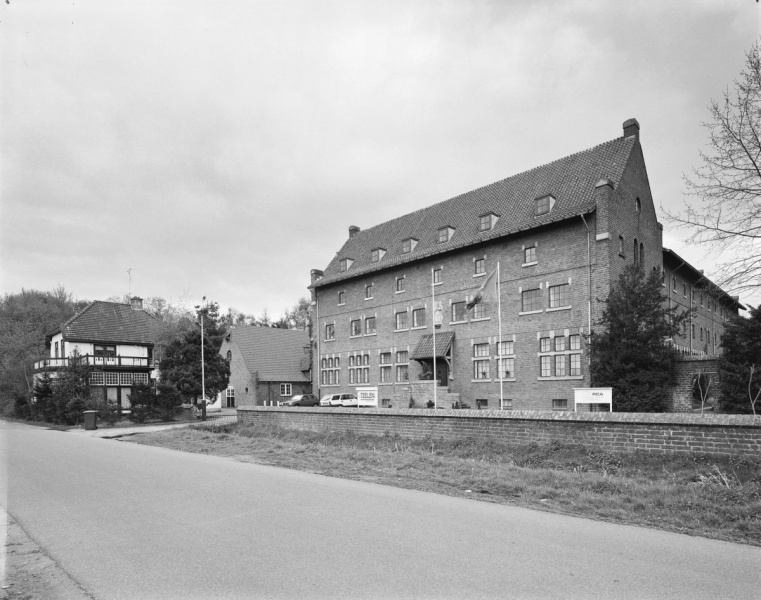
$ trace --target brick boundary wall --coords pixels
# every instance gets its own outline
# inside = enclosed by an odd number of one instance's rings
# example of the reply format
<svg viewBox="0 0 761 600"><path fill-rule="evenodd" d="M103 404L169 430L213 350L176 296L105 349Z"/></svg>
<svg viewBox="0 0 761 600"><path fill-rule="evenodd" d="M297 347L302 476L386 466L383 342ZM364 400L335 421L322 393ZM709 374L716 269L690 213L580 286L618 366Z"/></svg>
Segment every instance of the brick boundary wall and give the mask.
<svg viewBox="0 0 761 600"><path fill-rule="evenodd" d="M489 438L511 444L546 443L553 441L578 444L588 448L612 451L643 451L657 453L691 453L711 455L740 455L761 457L761 418L750 415L705 415L662 413L609 413L529 411L403 409L304 408L299 407L239 407L238 423L272 424L291 429L326 432L350 430L360 435L398 435L405 438L427 438L453 440L468 438Z"/></svg>

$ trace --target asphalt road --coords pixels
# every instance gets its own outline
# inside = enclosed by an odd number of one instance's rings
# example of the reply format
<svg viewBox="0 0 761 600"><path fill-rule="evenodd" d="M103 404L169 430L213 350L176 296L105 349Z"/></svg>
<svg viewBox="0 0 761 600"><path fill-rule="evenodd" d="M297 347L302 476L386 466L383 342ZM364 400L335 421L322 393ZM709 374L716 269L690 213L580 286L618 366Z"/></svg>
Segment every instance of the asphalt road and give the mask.
<svg viewBox="0 0 761 600"><path fill-rule="evenodd" d="M761 549L628 526L621 526L511 507L320 476L300 472L8 423L0 421L0 502L24 528L94 599L361 598L691 598L758 598L761 590Z"/></svg>

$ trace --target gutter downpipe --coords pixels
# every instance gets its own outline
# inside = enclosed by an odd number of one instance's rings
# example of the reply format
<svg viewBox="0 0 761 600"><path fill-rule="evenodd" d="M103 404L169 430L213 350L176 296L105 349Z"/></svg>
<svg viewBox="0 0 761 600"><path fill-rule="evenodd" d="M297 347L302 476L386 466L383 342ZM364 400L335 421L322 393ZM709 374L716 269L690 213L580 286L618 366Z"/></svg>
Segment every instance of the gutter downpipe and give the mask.
<svg viewBox="0 0 761 600"><path fill-rule="evenodd" d="M318 395L317 393L318 401L321 397L321 389L320 385L321 381L321 371L320 367L321 363L320 346L320 334L321 328L319 318L319 303L316 288L315 289L315 309L317 325L316 329L317 345L317 352L315 373Z"/></svg>
<svg viewBox="0 0 761 600"><path fill-rule="evenodd" d="M588 281L588 335L591 335L591 315L592 293L591 257L591 242L590 238L591 232L590 228L583 214L580 215L587 230L588 260L587 259ZM587 355L588 368L590 380L590 387L592 387L591 356L588 350Z"/></svg>

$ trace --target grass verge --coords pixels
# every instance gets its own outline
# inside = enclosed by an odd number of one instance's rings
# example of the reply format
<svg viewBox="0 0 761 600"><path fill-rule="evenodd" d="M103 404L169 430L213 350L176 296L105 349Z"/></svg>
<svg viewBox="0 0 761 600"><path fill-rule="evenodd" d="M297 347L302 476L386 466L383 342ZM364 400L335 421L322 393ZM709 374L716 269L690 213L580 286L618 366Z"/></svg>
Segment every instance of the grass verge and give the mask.
<svg viewBox="0 0 761 600"><path fill-rule="evenodd" d="M244 461L295 469L319 474L531 508L625 524L636 525L754 545L761 545L761 460L743 457L669 456L640 453L613 453L586 449L581 446L557 443L514 446L487 440L448 441L431 439L409 440L394 436L358 436L349 431L326 433L298 431L268 426L225 425L221 426L195 426L130 437L131 442L228 457Z"/></svg>

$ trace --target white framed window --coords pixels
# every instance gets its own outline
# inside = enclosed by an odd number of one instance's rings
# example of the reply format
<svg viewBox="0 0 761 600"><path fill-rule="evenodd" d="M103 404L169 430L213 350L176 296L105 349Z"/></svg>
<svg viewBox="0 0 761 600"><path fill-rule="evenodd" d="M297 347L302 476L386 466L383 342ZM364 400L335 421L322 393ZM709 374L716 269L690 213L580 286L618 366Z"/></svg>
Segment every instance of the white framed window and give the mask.
<svg viewBox="0 0 761 600"><path fill-rule="evenodd" d="M353 262L353 259L348 258L344 258L339 261L339 268L340 272L344 272L348 270L351 266Z"/></svg>
<svg viewBox="0 0 761 600"><path fill-rule="evenodd" d="M434 269L433 272L433 282L434 284L438 284L442 283L442 269L440 268L438 269Z"/></svg>
<svg viewBox="0 0 761 600"><path fill-rule="evenodd" d="M396 365L396 382L405 382L409 380L408 373L408 365Z"/></svg>
<svg viewBox="0 0 761 600"><path fill-rule="evenodd" d="M498 347L498 355L514 355L514 341L510 340L499 342Z"/></svg>
<svg viewBox="0 0 761 600"><path fill-rule="evenodd" d="M508 358L498 358L498 376L503 379L510 379L515 378L515 358L512 357Z"/></svg>
<svg viewBox="0 0 761 600"><path fill-rule="evenodd" d="M413 327L424 327L426 324L426 319L425 308L419 308L413 310Z"/></svg>
<svg viewBox="0 0 761 600"><path fill-rule="evenodd" d="M288 383L281 383L280 386L280 396L292 396L292 384Z"/></svg>
<svg viewBox="0 0 761 600"><path fill-rule="evenodd" d="M479 217L479 230L480 232L492 230L498 219L497 215L493 213L487 213Z"/></svg>
<svg viewBox="0 0 761 600"><path fill-rule="evenodd" d="M448 242L451 238L454 232L454 228L450 227L443 227L438 230L438 243L444 243Z"/></svg>
<svg viewBox="0 0 761 600"><path fill-rule="evenodd" d="M488 343L473 344L473 357L488 357L490 348Z"/></svg>
<svg viewBox="0 0 761 600"><path fill-rule="evenodd" d="M357 319L350 322L350 336L358 336L362 334L361 325L361 320Z"/></svg>
<svg viewBox="0 0 761 600"><path fill-rule="evenodd" d="M373 298L373 284L369 284L365 286L365 299L369 299Z"/></svg>
<svg viewBox="0 0 761 600"><path fill-rule="evenodd" d="M376 248L371 251L371 262L378 262L382 259L385 254L386 250L382 248Z"/></svg>
<svg viewBox="0 0 761 600"><path fill-rule="evenodd" d="M581 335L577 334L569 335L569 346L570 350L581 350Z"/></svg>
<svg viewBox="0 0 761 600"><path fill-rule="evenodd" d="M338 305L344 305L345 303L345 291L339 291L338 294Z"/></svg>
<svg viewBox="0 0 761 600"><path fill-rule="evenodd" d="M334 340L335 338L335 325L331 323L332 324L326 324L325 327L325 339L328 340Z"/></svg>
<svg viewBox="0 0 761 600"><path fill-rule="evenodd" d="M532 246L524 248L524 264L535 263L537 262L536 253L536 246Z"/></svg>
<svg viewBox="0 0 761 600"><path fill-rule="evenodd" d="M474 274L477 275L485 274L485 261L484 257L479 259L474 260Z"/></svg>
<svg viewBox="0 0 761 600"><path fill-rule="evenodd" d="M540 352L550 352L551 350L551 338L547 337L543 337L541 338L540 339Z"/></svg>
<svg viewBox="0 0 761 600"><path fill-rule="evenodd" d="M566 358L564 354L560 355L555 355L554 357L555 369L555 373L554 373L556 377L564 377L566 374Z"/></svg>
<svg viewBox="0 0 761 600"><path fill-rule="evenodd" d="M401 276L396 278L395 283L396 287L395 291L398 292L404 292L405 290L405 276Z"/></svg>
<svg viewBox="0 0 761 600"><path fill-rule="evenodd" d="M418 240L414 238L408 238L403 240L402 253L406 254L412 252L415 248L418 242Z"/></svg>
<svg viewBox="0 0 761 600"><path fill-rule="evenodd" d="M408 315L407 311L404 311L395 313L395 330L403 330L408 328Z"/></svg>
<svg viewBox="0 0 761 600"><path fill-rule="evenodd" d="M467 320L466 302L462 301L452 303L452 322L463 322Z"/></svg>
<svg viewBox="0 0 761 600"><path fill-rule="evenodd" d="M376 333L376 319L373 315L373 317L367 317L365 320L365 334L367 335Z"/></svg>
<svg viewBox="0 0 761 600"><path fill-rule="evenodd" d="M569 291L570 285L566 283L549 287L549 308L555 308L569 306L570 304Z"/></svg>
<svg viewBox="0 0 761 600"><path fill-rule="evenodd" d="M138 383L147 384L149 380L148 374L146 373L134 373L133 379L134 383Z"/></svg>
<svg viewBox="0 0 761 600"><path fill-rule="evenodd" d="M541 289L538 288L522 291L522 305L521 312L529 312L541 310Z"/></svg>
<svg viewBox="0 0 761 600"><path fill-rule="evenodd" d="M482 379L490 379L490 360L473 360L474 371L473 378L477 380Z"/></svg>
<svg viewBox="0 0 761 600"><path fill-rule="evenodd" d="M119 384L122 386L131 386L133 382L133 373L119 373Z"/></svg>
<svg viewBox="0 0 761 600"><path fill-rule="evenodd" d="M555 198L551 195L547 195L536 199L535 212L535 216L540 216L549 213L552 209L555 202Z"/></svg>
<svg viewBox="0 0 761 600"><path fill-rule="evenodd" d="M546 355L548 356L540 356L540 377L552 377L552 356Z"/></svg>
<svg viewBox="0 0 761 600"><path fill-rule="evenodd" d="M570 362L570 369L569 374L572 376L577 376L581 375L581 354L569 354Z"/></svg>
<svg viewBox="0 0 761 600"><path fill-rule="evenodd" d="M100 386L104 385L105 380L103 372L98 371L90 372L89 381L89 385L94 386Z"/></svg>
<svg viewBox="0 0 761 600"><path fill-rule="evenodd" d="M503 398L501 402L501 406L500 409L503 410L512 410L513 404L513 403L512 399L504 398Z"/></svg>
<svg viewBox="0 0 761 600"><path fill-rule="evenodd" d="M566 345L566 341L565 337L561 336L559 336L554 338L554 344L556 353L557 352L565 351Z"/></svg>
<svg viewBox="0 0 761 600"><path fill-rule="evenodd" d="M109 372L105 372L105 385L110 386L119 386L119 373Z"/></svg>
<svg viewBox="0 0 761 600"><path fill-rule="evenodd" d="M482 319L488 317L487 307L487 303L482 301L473 307L473 319Z"/></svg>

